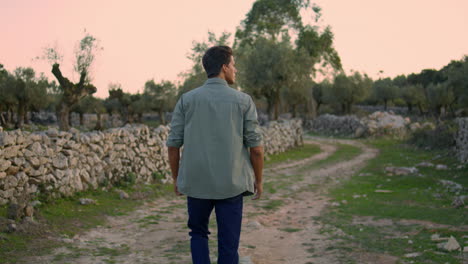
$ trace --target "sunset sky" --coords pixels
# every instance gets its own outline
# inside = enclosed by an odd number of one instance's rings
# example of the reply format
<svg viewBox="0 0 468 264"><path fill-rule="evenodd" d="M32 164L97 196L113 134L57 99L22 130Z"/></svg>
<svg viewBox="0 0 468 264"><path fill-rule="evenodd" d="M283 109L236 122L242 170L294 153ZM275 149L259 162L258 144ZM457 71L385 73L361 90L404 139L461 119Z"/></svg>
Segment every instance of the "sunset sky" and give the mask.
<svg viewBox="0 0 468 264"><path fill-rule="evenodd" d="M32 61L34 57L41 55L44 47L56 44L66 57L61 65L64 75L76 80L78 76L72 74L73 49L78 40L82 38L84 29L99 39L104 49L99 55L93 70L94 82L98 89L97 96L103 98L108 96L108 83L115 82L121 83L125 91L134 93L141 90L148 79L180 81L179 74L191 68L191 62L186 57L190 51L193 41L206 41L208 29L218 34L224 31L233 33L252 6L253 0L230 1L226 0L191 0L167 1L149 0L119 1L101 0L97 1L85 0L76 1L60 0L0 0L0 61L10 73L18 66L31 66L38 72L44 72L51 80L50 66L42 61ZM321 0L316 2L323 8L323 23L331 26L335 36L335 45L346 71L358 70L378 79L380 69L384 72L382 76L394 77L399 74L407 74L427 68L440 68L452 60L459 59L468 54L468 0L354 0Z"/></svg>

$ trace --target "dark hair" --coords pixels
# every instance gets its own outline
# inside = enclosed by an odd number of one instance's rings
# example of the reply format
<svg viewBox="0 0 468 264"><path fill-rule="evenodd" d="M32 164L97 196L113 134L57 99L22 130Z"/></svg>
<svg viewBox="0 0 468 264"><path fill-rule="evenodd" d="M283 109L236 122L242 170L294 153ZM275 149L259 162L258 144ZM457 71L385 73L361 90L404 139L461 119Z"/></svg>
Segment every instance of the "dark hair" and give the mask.
<svg viewBox="0 0 468 264"><path fill-rule="evenodd" d="M233 53L231 48L227 46L213 46L206 51L202 59L202 63L205 70L208 78L215 77L219 75L221 71L222 65L226 64L226 65L230 63Z"/></svg>

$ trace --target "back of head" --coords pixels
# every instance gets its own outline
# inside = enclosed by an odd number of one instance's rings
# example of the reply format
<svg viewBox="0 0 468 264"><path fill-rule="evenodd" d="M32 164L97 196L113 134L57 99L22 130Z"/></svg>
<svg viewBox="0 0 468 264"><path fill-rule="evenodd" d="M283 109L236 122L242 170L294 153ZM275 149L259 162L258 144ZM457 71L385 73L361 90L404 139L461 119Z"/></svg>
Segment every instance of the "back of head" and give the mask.
<svg viewBox="0 0 468 264"><path fill-rule="evenodd" d="M213 46L206 51L202 59L202 63L205 70L208 78L212 78L218 76L221 71L222 65L226 64L226 65L230 63L231 57L233 55L231 47L226 46Z"/></svg>

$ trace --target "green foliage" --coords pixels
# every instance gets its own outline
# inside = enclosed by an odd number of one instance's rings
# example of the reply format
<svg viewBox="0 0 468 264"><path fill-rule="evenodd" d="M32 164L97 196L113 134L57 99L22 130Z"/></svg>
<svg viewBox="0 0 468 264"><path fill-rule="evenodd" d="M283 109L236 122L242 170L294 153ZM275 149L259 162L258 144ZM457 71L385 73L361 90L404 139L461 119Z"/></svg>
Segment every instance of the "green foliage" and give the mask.
<svg viewBox="0 0 468 264"><path fill-rule="evenodd" d="M445 83L438 83L436 84L432 83L428 85L427 90L427 94L428 100L430 107L440 114L441 108L447 109L450 104L455 100L454 98L454 94L447 82L443 82Z"/></svg>
<svg viewBox="0 0 468 264"><path fill-rule="evenodd" d="M135 184L136 182L136 174L131 172L127 174L122 178L122 180L121 184L123 184L125 186L130 186Z"/></svg>
<svg viewBox="0 0 468 264"><path fill-rule="evenodd" d="M385 111L387 108L388 102L393 100L397 98L398 94L398 88L397 86L393 84L392 80L390 78L386 78L384 79L380 79L374 82L373 86L373 90L375 98L379 101L383 101L385 106Z"/></svg>
<svg viewBox="0 0 468 264"><path fill-rule="evenodd" d="M109 83L109 96L103 104L104 108L108 113L119 113L121 117L124 124L130 123L134 122L135 115L137 115L139 119L138 121L141 122L141 117L144 112L148 112L149 109L146 100L140 93L134 94L127 93L123 91L121 84L117 83Z"/></svg>
<svg viewBox="0 0 468 264"><path fill-rule="evenodd" d="M410 113L412 112L412 107L413 105L417 105L421 106L425 104L425 99L423 86L419 84L415 84L417 85L405 85L400 87L399 94L400 97L406 104Z"/></svg>
<svg viewBox="0 0 468 264"><path fill-rule="evenodd" d="M100 45L99 40L90 34L85 32L85 36L83 37L75 48L75 57L74 70L79 74L86 73L86 82L91 82L90 69L99 51L103 49Z"/></svg>
<svg viewBox="0 0 468 264"><path fill-rule="evenodd" d="M213 33L209 31L208 34L208 41L196 42L194 41L191 53L187 56L193 63L192 69L184 73L182 73L179 75L185 79L178 89L178 93L177 98L182 94L203 85L207 78L206 74L202 65L202 58L207 49L213 46L221 45L225 45L229 46L228 40L232 33L224 32L218 37Z"/></svg>
<svg viewBox="0 0 468 264"><path fill-rule="evenodd" d="M343 73L336 76L333 84L329 90L326 96L326 100L328 103L332 103L340 105L342 109L342 113L349 114L351 110L352 105L363 100L369 95L372 84L372 80L365 74L363 75L357 71L353 75L347 76Z"/></svg>
<svg viewBox="0 0 468 264"><path fill-rule="evenodd" d="M308 1L298 0L287 1L277 0L257 0L253 5L251 9L247 14L245 20L242 21L241 26L236 33L236 38L247 44L252 44L258 38L268 38L274 40L284 31L286 31L290 29L301 30L303 26L300 13L301 9L309 7Z"/></svg>
<svg viewBox="0 0 468 264"><path fill-rule="evenodd" d="M331 89L332 85L329 81L325 79L325 80L320 83L314 83L312 87L312 95L314 99L317 104L317 112L318 110L319 106L326 102L326 95L327 91Z"/></svg>
<svg viewBox="0 0 468 264"><path fill-rule="evenodd" d="M333 40L334 36L329 26L326 27L321 34L317 30L317 28L307 25L300 31L296 44L299 49L304 49L307 53L309 55L309 59L313 60L313 65L322 61L321 67L325 67L329 65L336 70L342 70L341 59L336 51L333 46ZM314 66L312 69L312 74L315 74L316 69Z"/></svg>
<svg viewBox="0 0 468 264"><path fill-rule="evenodd" d="M161 173L157 172L153 172L152 175L153 182L157 182L162 180L164 177Z"/></svg>
<svg viewBox="0 0 468 264"><path fill-rule="evenodd" d="M274 108L274 119L277 119L279 114L279 106L282 96L288 99L290 104L298 104L306 98L310 84L308 74L310 66L307 60L303 60L301 55L293 49L289 41L278 42L264 38L258 38L253 46L246 46L243 51L242 56L238 61L240 71L239 78L239 82L246 92L251 94L258 99L265 98L268 106L268 114Z"/></svg>
<svg viewBox="0 0 468 264"><path fill-rule="evenodd" d="M51 101L48 96L48 89L50 85L46 77L42 73L38 78L32 68L17 67L12 75L0 64L0 113L16 111L18 117L16 125L17 128L22 128L23 123L28 120L26 118L27 111L38 111L47 107ZM1 117L0 124L8 126L8 123L13 121L5 118L2 113Z"/></svg>
<svg viewBox="0 0 468 264"><path fill-rule="evenodd" d="M172 83L168 81L161 81L160 83L156 83L153 79L146 82L142 99L143 99L142 105L149 110L158 112L160 116L162 124L165 124L164 112L171 111L174 106L176 102L176 86Z"/></svg>
<svg viewBox="0 0 468 264"><path fill-rule="evenodd" d="M315 75L318 68L330 65L337 70L341 69L341 61L333 46L333 35L329 27L322 29L318 26L302 25L302 13L307 15L312 13L317 23L321 16L321 8L306 1L301 0L293 1L267 0L257 0L236 32L235 46L239 71L239 80L240 86L257 99L265 99L267 103L267 111L270 116L274 107L274 113L271 119L277 119L280 113L280 105L287 106L295 116L301 105L310 115L312 110L312 98L310 92L312 85L311 77Z"/></svg>
<svg viewBox="0 0 468 264"><path fill-rule="evenodd" d="M441 71L447 78L447 83L448 87L453 94L454 98L454 102L461 108L468 108L468 56L465 56L462 60L458 61L451 61L448 65L441 69Z"/></svg>

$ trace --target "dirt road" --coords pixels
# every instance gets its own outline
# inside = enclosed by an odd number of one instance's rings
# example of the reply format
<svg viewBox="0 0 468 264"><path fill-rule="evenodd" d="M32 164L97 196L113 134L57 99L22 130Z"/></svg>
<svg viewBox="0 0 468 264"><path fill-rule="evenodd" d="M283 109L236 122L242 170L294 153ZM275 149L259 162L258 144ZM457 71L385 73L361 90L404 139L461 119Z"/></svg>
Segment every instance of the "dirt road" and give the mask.
<svg viewBox="0 0 468 264"><path fill-rule="evenodd" d="M329 203L325 195L329 186L348 177L358 170L377 154L377 150L368 147L356 141L344 140L330 140L308 137L305 142L319 145L322 152L309 158L297 162L279 164L265 170L265 193L260 201L251 201L249 197L245 199L244 214L240 251L244 263L265 264L287 263L296 264L319 263L339 263L340 252L333 250L326 250L333 242L320 232L321 223L314 220ZM70 239L64 239L64 246L49 255L34 258L34 263L149 263L167 264L174 263L180 264L191 263L190 258L188 232L186 227L187 215L184 197L174 197L169 200L158 200L146 203L129 215L109 217L107 225L95 228L84 234ZM325 159L336 151L336 143L354 145L362 149L362 153L356 157L320 167L310 166L316 161ZM216 228L213 213L210 224L211 235L210 244L213 264L216 259Z"/></svg>

